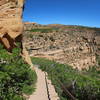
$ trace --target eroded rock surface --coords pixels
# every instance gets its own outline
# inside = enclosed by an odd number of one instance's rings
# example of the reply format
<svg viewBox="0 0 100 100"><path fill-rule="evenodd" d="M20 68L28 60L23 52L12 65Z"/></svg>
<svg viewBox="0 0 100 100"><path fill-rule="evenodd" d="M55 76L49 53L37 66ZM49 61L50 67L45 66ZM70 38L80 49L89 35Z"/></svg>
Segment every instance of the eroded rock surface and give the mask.
<svg viewBox="0 0 100 100"><path fill-rule="evenodd" d="M30 23L26 24L25 22L25 26L26 30L24 33L24 42L31 56L40 57L44 57L49 59L54 60L61 63L68 64L74 67L74 68L78 68L79 70L83 69L88 68L91 66L94 66L96 63L96 55L99 55L100 53L100 29L92 28L83 27L79 26L74 26L58 25L43 25ZM47 32L33 32L28 30L39 29L48 29L51 28L56 29L56 31L45 33Z"/></svg>
<svg viewBox="0 0 100 100"><path fill-rule="evenodd" d="M22 19L22 15L24 0L0 0L0 44L1 42L8 51L9 51L13 50L11 49L16 46L16 41L22 42L20 41L22 41L21 37L22 37L23 28Z"/></svg>

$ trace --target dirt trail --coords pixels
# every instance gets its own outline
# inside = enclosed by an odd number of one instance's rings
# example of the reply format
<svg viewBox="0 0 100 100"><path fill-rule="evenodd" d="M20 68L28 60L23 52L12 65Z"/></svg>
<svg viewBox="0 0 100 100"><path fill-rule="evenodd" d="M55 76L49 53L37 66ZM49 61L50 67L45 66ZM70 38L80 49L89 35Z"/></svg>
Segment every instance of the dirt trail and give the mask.
<svg viewBox="0 0 100 100"><path fill-rule="evenodd" d="M30 100L48 100L47 89L46 89L45 76L44 72L43 72L39 69L35 67L35 70L37 74L38 80L37 79L36 90L34 93L34 94L31 95L29 99Z"/></svg>
<svg viewBox="0 0 100 100"><path fill-rule="evenodd" d="M37 74L38 79L37 82L36 87L36 91L30 96L29 100L59 100L59 98L55 90L55 89L50 80L49 81L47 77L46 77L44 72L42 71L37 67L35 67L35 70ZM48 99L47 86L48 88L49 93L49 97ZM47 81L48 87L46 84Z"/></svg>

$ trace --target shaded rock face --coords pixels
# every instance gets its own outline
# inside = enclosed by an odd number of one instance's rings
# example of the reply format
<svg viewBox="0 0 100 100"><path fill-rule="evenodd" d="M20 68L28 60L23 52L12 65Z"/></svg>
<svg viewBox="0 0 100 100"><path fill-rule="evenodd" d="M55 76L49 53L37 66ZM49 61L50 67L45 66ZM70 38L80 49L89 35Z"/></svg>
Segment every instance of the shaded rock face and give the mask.
<svg viewBox="0 0 100 100"><path fill-rule="evenodd" d="M23 25L22 22L22 15L24 0L0 0L0 44L1 42L8 51L9 51L13 50L11 49L16 46L16 41L21 42L22 40Z"/></svg>

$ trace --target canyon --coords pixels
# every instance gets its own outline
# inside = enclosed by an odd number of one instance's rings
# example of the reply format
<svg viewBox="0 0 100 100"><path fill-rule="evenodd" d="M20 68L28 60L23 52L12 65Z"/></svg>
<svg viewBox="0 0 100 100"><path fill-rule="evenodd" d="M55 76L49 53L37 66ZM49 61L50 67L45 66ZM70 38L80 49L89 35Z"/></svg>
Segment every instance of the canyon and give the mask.
<svg viewBox="0 0 100 100"><path fill-rule="evenodd" d="M100 55L100 29L98 28L94 28L79 26L72 26L56 24L46 25L42 25L35 23L29 23L27 22L23 24L25 29L23 42L25 43L25 47L26 47L30 54L30 56L41 57L48 58L46 59L54 60L61 63L65 64L69 64L70 65L74 67L72 68L78 68L79 70L84 69L88 69L89 67L97 65L96 58L97 55ZM48 30L48 32L45 32L45 30ZM42 33L41 31L42 29Z"/></svg>

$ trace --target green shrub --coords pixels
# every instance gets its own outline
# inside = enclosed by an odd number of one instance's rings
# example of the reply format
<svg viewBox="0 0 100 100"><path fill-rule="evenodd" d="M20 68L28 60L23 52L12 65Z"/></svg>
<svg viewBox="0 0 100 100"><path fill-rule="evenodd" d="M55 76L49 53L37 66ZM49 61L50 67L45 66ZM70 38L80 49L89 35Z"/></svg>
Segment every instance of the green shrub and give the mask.
<svg viewBox="0 0 100 100"><path fill-rule="evenodd" d="M31 95L35 89L35 88L32 87L34 86L25 86L27 85L24 86L22 91L26 94Z"/></svg>
<svg viewBox="0 0 100 100"><path fill-rule="evenodd" d="M0 44L0 100L26 100L23 98L23 94L29 95L30 94L34 91L34 87L35 87L34 85L36 81L37 77L35 72L32 70L31 70L29 65L25 63L23 59L20 54L21 50L17 47L18 48L13 49L12 53L8 53Z"/></svg>
<svg viewBox="0 0 100 100"><path fill-rule="evenodd" d="M68 93L64 93L67 91L65 90L68 90L70 94L71 94L76 98L78 99L76 100L100 100L100 71L99 71L95 68L94 67L87 71L79 71L75 69L71 69L73 68L71 66L57 63L55 61L51 61L46 59L40 58L32 58L33 63L39 65L42 70L47 72L49 76L49 77L52 81L53 85L54 85L57 92L60 98L60 100L72 100L71 96L70 97Z"/></svg>

